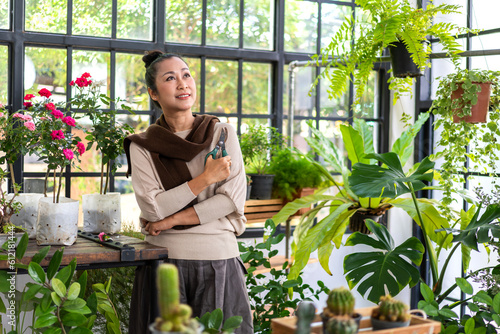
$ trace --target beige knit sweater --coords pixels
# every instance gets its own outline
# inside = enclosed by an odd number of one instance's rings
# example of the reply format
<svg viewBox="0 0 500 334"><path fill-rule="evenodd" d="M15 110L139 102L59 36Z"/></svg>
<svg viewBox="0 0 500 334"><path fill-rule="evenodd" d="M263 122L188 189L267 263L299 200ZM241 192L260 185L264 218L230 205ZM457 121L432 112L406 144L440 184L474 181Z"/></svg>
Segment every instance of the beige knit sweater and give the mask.
<svg viewBox="0 0 500 334"><path fill-rule="evenodd" d="M193 178L201 174L204 170L205 155L214 148L223 127L228 128L228 138L226 142L226 150L231 157L232 162L230 176L224 181L209 186L197 196L198 203L193 206L202 224L185 230L163 230L159 236L151 236L143 229L147 242L168 248L168 257L175 259L202 260L215 260L226 259L239 256L236 236L241 234L245 229L244 207L246 196L246 180L242 156L237 136L233 127L225 123L216 123L215 132L211 145L186 164ZM196 198L189 188L187 182L167 191L164 190L149 151L133 142L130 147L130 155L132 167L132 183L137 202L141 210L141 217L149 221L158 221L179 211ZM190 130L175 133L183 139L189 134Z"/></svg>

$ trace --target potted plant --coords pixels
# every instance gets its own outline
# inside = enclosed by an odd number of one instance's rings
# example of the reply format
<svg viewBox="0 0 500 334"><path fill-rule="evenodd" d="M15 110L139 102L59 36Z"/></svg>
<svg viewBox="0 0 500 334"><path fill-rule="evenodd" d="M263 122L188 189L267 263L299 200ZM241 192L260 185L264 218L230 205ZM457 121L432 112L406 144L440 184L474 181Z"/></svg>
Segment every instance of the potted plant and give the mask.
<svg viewBox="0 0 500 334"><path fill-rule="evenodd" d="M366 84L374 66L378 59L388 47L394 47L398 44L408 51L417 68L421 71L430 66L428 62L432 47L427 42L427 36L432 36L438 39L444 51L457 65L462 46L454 39L457 33L471 32L471 30L459 27L455 24L440 22L433 22L436 15L442 15L460 13L460 6L444 4L434 5L432 0L427 4L426 8L417 8L408 0L395 1L389 0L356 0L355 2L366 15L352 15L347 17L327 47L321 50L321 54L313 57L317 64L326 66L326 70L321 73L320 77L330 80L329 95L334 98L342 96L346 92L350 79L354 84L356 94L354 100L354 105L358 104L365 91ZM389 87L395 93L395 101L402 93L411 92L412 78L399 78L395 76L390 78ZM356 39L352 41L352 31L356 32ZM331 72L328 68L335 68Z"/></svg>
<svg viewBox="0 0 500 334"><path fill-rule="evenodd" d="M78 221L79 201L60 196L62 184L62 175L67 165L76 166L76 161L80 162L79 156L85 152L85 147L79 138L71 132L71 128L78 128L75 119L68 114L64 114L59 108L64 110L65 104L54 104L50 98L52 94L44 87L38 94L42 97L41 101L35 101L33 96L27 101L31 104L27 109L33 116L33 120L36 126L37 143L35 147L36 153L41 161L47 164L47 169L45 180L44 197L40 199L37 220L37 228L36 237L38 245L71 245L76 241L78 229ZM52 198L46 196L47 185L51 174L54 187Z"/></svg>
<svg viewBox="0 0 500 334"><path fill-rule="evenodd" d="M410 199L402 197L403 192L392 194L379 192L368 196L358 194L352 190L351 172L346 164L339 148L331 141L310 125L313 136L306 139L313 150L325 160L325 166L315 162L316 167L324 171L324 175L330 178L333 185L332 190L334 194L325 194L326 189L320 189L312 195L297 199L287 204L271 220L277 225L284 222L299 209L309 207L315 203L314 208L302 215L294 233L294 244L292 248L292 256L294 260L290 269L290 279L296 278L307 263L311 253L317 250L320 263L327 273L331 273L329 266L329 260L334 247L340 247L351 216L358 211L369 213L382 213L394 207L402 208L411 218L416 219L417 215ZM378 162L369 154L374 152L372 132L366 122L355 118L352 126L344 125L340 126L343 141L350 144L345 146L351 164L364 163L378 168ZM417 121L398 138L392 147L391 154L398 157L403 167L413 153L413 141L421 126L428 118L430 114L422 114ZM415 200L422 204L423 219L419 221L430 230L436 227L449 226L447 220L438 212L439 202L423 198ZM319 213L324 207L329 211L325 215ZM425 184L419 182L419 190L425 188ZM332 172L339 175L336 180L330 173ZM313 225L314 221L318 216L318 222ZM412 175L412 168L407 174Z"/></svg>
<svg viewBox="0 0 500 334"><path fill-rule="evenodd" d="M268 127L261 125L251 125L246 133L240 134L240 144L246 172L252 178L252 185L250 199L270 199L272 195L272 188L274 179L274 175L269 173L271 157L284 147L284 141L283 137L275 127Z"/></svg>
<svg viewBox="0 0 500 334"><path fill-rule="evenodd" d="M121 228L120 192L108 193L110 176L114 174L121 165L116 159L124 153L123 142L124 138L134 132L131 126L127 124L116 124L116 109L112 107L119 103L120 99L112 100L104 94L100 93L100 85L93 81L91 75L86 72L80 77L71 82L70 85L76 87L75 97L70 102L73 107L82 110L92 123L92 127L87 133L86 140L88 140L87 151L95 144L97 150L100 154L101 169L99 193L93 194L83 194L82 199L82 207L84 223L83 230L87 232L96 233L100 232L111 233L119 233ZM111 110L101 110L100 102L110 106ZM130 108L122 104L122 108L130 111Z"/></svg>
<svg viewBox="0 0 500 334"><path fill-rule="evenodd" d="M430 110L436 117L434 124L436 130L442 132L435 148L435 157L443 157L443 163L440 169L440 176L439 181L443 188L443 204L447 205L452 202L452 191L456 188L456 184L462 185L464 181L462 173L468 171L465 167L468 158L472 163L469 169L475 171L496 174L496 163L499 158L498 152L500 144L496 139L500 134L498 123L500 119L500 72L487 70L476 70L459 69L452 73L439 79L439 85ZM472 112L480 103L483 98L478 97L478 93L487 93L484 97L482 123L466 121L472 117ZM458 118L465 118L459 122ZM491 97L487 94L491 91Z"/></svg>
<svg viewBox="0 0 500 334"><path fill-rule="evenodd" d="M196 317L196 319L204 328L203 332L209 334L230 334L234 333L237 328L239 328L243 320L241 316L233 316L229 318L224 321L222 309L218 308L211 312L207 312L200 318Z"/></svg>
<svg viewBox="0 0 500 334"><path fill-rule="evenodd" d="M354 313L355 299L350 290L344 287L340 287L331 290L328 295L327 302L327 306L323 310L321 316L323 323L323 328L324 332L335 332L334 329L343 324L335 322L333 325L330 319L341 320L352 320L356 327L356 332L359 327L361 318L362 316L358 313Z"/></svg>
<svg viewBox="0 0 500 334"><path fill-rule="evenodd" d="M7 165L7 171L0 167L0 234L7 233L12 227L18 232L24 232L15 225L25 228L28 232L30 237L34 237L36 232L36 214L34 220L32 217L33 211L29 205L32 201L37 208L40 195L20 194L21 185L16 182L13 165L20 155L24 155L33 153L33 147L36 138L34 134L35 126L31 116L17 112L11 115L0 103L0 150L3 154L0 158L0 165ZM3 187L6 182L9 176L12 183L13 193L9 194ZM22 207L26 207L25 211Z"/></svg>
<svg viewBox="0 0 500 334"><path fill-rule="evenodd" d="M406 327L409 325L411 317L409 310L409 306L401 301L394 299L390 294L380 297L380 301L377 307L372 310L371 319L373 330L377 330L401 327Z"/></svg>

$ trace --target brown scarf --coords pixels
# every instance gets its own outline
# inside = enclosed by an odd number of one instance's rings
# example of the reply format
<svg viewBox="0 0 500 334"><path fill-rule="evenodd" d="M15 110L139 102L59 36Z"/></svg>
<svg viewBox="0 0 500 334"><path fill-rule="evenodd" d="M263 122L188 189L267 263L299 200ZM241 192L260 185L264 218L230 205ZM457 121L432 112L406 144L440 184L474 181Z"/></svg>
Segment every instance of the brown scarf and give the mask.
<svg viewBox="0 0 500 334"><path fill-rule="evenodd" d="M219 121L217 117L209 115L194 115L195 117L192 129L185 139L178 136L171 130L162 114L155 124L150 125L145 132L128 136L124 141L124 146L128 163L128 169L126 176L131 175L130 150L130 144L134 142L150 152L162 184L166 191L180 185L192 179L186 163L190 161L203 150L209 146L212 141L214 133L215 125Z"/></svg>

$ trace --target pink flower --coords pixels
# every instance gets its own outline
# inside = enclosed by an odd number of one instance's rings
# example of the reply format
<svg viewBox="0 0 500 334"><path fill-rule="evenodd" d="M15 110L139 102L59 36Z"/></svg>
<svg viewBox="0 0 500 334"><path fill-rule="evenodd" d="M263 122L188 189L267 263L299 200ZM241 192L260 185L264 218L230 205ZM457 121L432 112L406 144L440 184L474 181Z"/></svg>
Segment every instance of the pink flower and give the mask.
<svg viewBox="0 0 500 334"><path fill-rule="evenodd" d="M53 94L50 91L45 88L42 89L38 92L40 96L44 96L44 97L48 98Z"/></svg>
<svg viewBox="0 0 500 334"><path fill-rule="evenodd" d="M72 80L69 84L70 86L74 86L75 84L76 83Z"/></svg>
<svg viewBox="0 0 500 334"><path fill-rule="evenodd" d="M71 116L67 116L63 118L62 117L62 121L68 125L70 126L74 126L76 125L75 118L74 120Z"/></svg>
<svg viewBox="0 0 500 334"><path fill-rule="evenodd" d="M24 123L24 126L30 130L30 131L34 131L36 127L35 128L35 124L31 121L28 121Z"/></svg>
<svg viewBox="0 0 500 334"><path fill-rule="evenodd" d="M43 121L51 121L51 119L43 116L39 118Z"/></svg>
<svg viewBox="0 0 500 334"><path fill-rule="evenodd" d="M32 102L28 102L30 101L26 102L23 102L23 105L26 107L24 108L29 108L33 106Z"/></svg>
<svg viewBox="0 0 500 334"><path fill-rule="evenodd" d="M80 155L82 155L86 150L85 146L82 142L78 142L77 145L77 149Z"/></svg>
<svg viewBox="0 0 500 334"><path fill-rule="evenodd" d="M75 81L76 84L80 87L87 87L88 85L88 80L86 78L80 77L82 78L77 78Z"/></svg>
<svg viewBox="0 0 500 334"><path fill-rule="evenodd" d="M47 103L46 105L45 103L45 108L48 110L55 110L56 108L54 104L52 103Z"/></svg>
<svg viewBox="0 0 500 334"><path fill-rule="evenodd" d="M84 72L81 77L84 78L90 78L91 76L88 72Z"/></svg>
<svg viewBox="0 0 500 334"><path fill-rule="evenodd" d="M24 100L30 100L36 96L32 94L26 94L24 98Z"/></svg>
<svg viewBox="0 0 500 334"><path fill-rule="evenodd" d="M23 115L22 119L25 121L30 121L32 120L32 116L28 115Z"/></svg>
<svg viewBox="0 0 500 334"><path fill-rule="evenodd" d="M12 117L17 118L24 119L24 115L19 113L16 113L12 115Z"/></svg>
<svg viewBox="0 0 500 334"><path fill-rule="evenodd" d="M50 113L56 118L63 119L64 115L61 111L57 110L54 110Z"/></svg>
<svg viewBox="0 0 500 334"><path fill-rule="evenodd" d="M2 112L0 112L0 117L3 117L4 115L4 113Z"/></svg>
<svg viewBox="0 0 500 334"><path fill-rule="evenodd" d="M66 158L66 159L71 160L73 159L74 155L72 151L73 150L67 149L63 149L63 152Z"/></svg>
<svg viewBox="0 0 500 334"><path fill-rule="evenodd" d="M109 241L107 240L112 241L112 239L104 232L100 232L98 236L100 241L102 242Z"/></svg>
<svg viewBox="0 0 500 334"><path fill-rule="evenodd" d="M51 134L52 140L60 140L65 138L65 136L62 130L53 130Z"/></svg>

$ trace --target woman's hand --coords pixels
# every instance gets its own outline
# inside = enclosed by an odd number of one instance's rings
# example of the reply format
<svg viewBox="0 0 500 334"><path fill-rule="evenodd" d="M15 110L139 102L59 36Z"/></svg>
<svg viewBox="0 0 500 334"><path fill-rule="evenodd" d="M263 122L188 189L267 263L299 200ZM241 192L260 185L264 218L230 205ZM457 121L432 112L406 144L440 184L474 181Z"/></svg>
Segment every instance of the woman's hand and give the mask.
<svg viewBox="0 0 500 334"><path fill-rule="evenodd" d="M230 174L231 161L231 157L229 156L222 157L214 160L212 156L209 156L206 162L204 173L207 178L207 181L211 184L222 181L228 178Z"/></svg>

